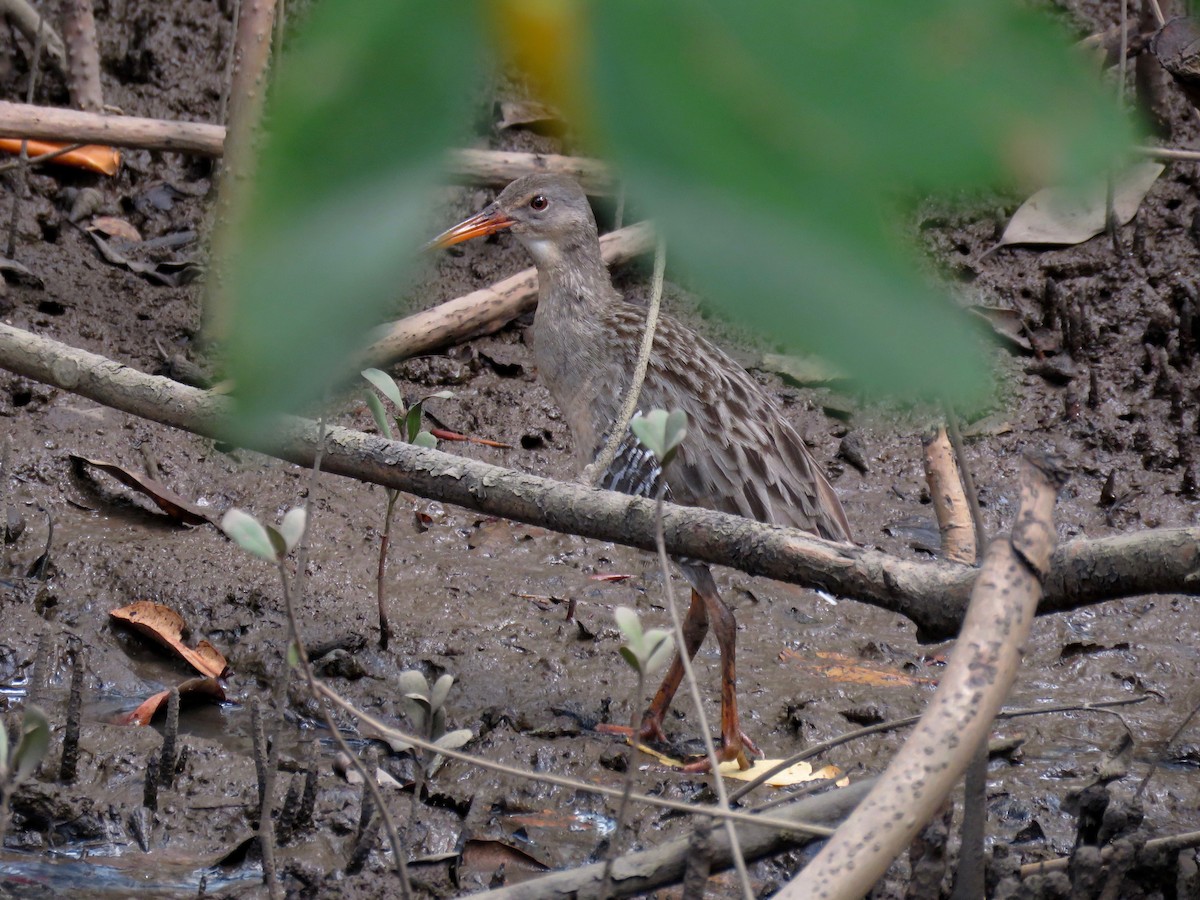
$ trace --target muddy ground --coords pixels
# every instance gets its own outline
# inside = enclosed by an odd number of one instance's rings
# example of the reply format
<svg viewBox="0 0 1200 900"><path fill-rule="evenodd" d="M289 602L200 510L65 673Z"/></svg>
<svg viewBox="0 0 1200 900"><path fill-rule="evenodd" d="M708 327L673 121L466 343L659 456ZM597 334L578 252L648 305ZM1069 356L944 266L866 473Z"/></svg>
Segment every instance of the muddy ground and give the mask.
<svg viewBox="0 0 1200 900"><path fill-rule="evenodd" d="M48 634L47 683L38 693L57 730L42 776L19 792L0 860L0 892L18 896L196 896L202 875L211 894L261 894L258 857L246 848L258 800L247 702L268 690L284 665L285 617L274 571L236 549L213 527L180 528L117 482L75 470L70 453L144 469L153 460L164 483L215 514L237 505L270 522L307 499L313 531L301 625L332 687L376 716L401 721L400 671L453 674L450 721L477 734L466 749L515 766L619 786L623 745L589 729L597 720L628 721L634 680L618 659L612 607L627 604L664 623L662 581L650 555L402 497L388 580L397 635L387 652L376 649L375 577L384 491L330 475L308 496L308 475L293 466L134 418L0 371L0 434L7 452L0 492L26 527L0 558L0 710L11 727L32 686L39 639ZM1011 525L1020 452L1048 448L1067 455L1074 472L1057 508L1061 539L1197 523L1195 447L1200 373L1195 278L1200 206L1194 165L1177 164L1160 177L1134 224L1122 230L1123 258L1103 238L1063 251L1004 250L978 262L1016 203L1010 196L924 206L913 218L913 236L966 301L1019 310L1034 327L1047 361L1000 343L987 350L1009 385L1002 403L968 429L967 449L990 534ZM1191 597L1147 596L1038 619L1011 706L1074 704L1151 695L1114 715L1075 712L999 721L995 734L1017 748L990 761L988 838L1025 863L1069 852L1078 826L1069 799L1130 734L1129 774L1111 784L1113 807L1126 807L1153 766L1140 798L1147 837L1195 830L1200 819L1197 725L1168 741L1195 703L1199 617ZM178 155L131 151L115 179L55 169L34 173L19 211L17 257L42 284L9 279L0 298L3 321L151 372L162 371L164 353L202 362L198 286L159 286L104 261L66 213L85 187L99 191L98 212L125 218L151 238L200 228L211 197L211 164ZM773 758L869 723L920 713L943 646L919 645L907 620L857 603L722 570L723 595L737 608L743 726ZM864 406L847 390L790 386L770 371L757 370L825 465L861 542L914 558L926 558L932 520L919 453L920 418ZM517 780L449 762L412 813L412 790L384 789L417 858L455 852L467 838L500 840L555 868L587 861L610 835L616 804L593 794ZM398 368L408 397L448 388L457 396L429 407L446 428L511 444L508 450L457 444L443 449L552 477L570 478L570 438L533 369L524 321L495 335ZM132 0L100 21L106 102L138 115L205 121L217 119L229 12L203 0ZM359 826L361 791L335 771L333 747L298 690L280 750L285 787L314 747L320 773L314 820L278 852L287 887L308 896L382 896L396 893L380 842L357 873L346 874ZM184 757L153 813L142 812L144 769L161 744L160 729L111 724L149 695L189 677L188 668L109 620L109 611L139 599L169 605L230 659L226 704L185 707L179 723ZM441 257L396 312L458 296L528 265L516 242L503 236ZM70 635L87 648L80 775L68 786L55 781L70 669ZM856 778L882 769L904 735L891 731L838 748L826 757ZM637 756L637 788L675 799L704 797L704 781ZM638 808L621 845L648 847L687 830L683 816ZM460 891L489 885L501 860L510 879L522 865L479 842L457 868ZM1120 897L1181 897L1174 858L1126 883ZM0 97L24 98L28 64L18 41L0 59ZM827 653L900 675L892 685L850 683L831 673ZM726 343L736 331L706 318L701 301L668 285L671 308ZM558 151L556 140L521 130L481 134L478 146ZM431 234L491 199L488 190L452 189ZM455 891L446 861L413 867L417 889L441 896ZM1197 126L1177 97L1163 106L1175 146L1195 145ZM752 867L756 889L770 892L802 859L794 854ZM356 740L354 747L406 782L412 763ZM338 424L370 430L366 405L347 397L335 413ZM667 731L694 746L696 719L681 699ZM615 273L633 299L645 296L646 269L634 264ZM865 446L865 474L837 455L848 433ZM911 874L907 861L895 866L878 896L901 896ZM1072 12L1081 35L1111 23L1090 6ZM24 577L46 546L50 520L54 529L45 581ZM717 651L707 644L699 656L705 687L715 688ZM63 84L52 75L37 92L40 103L65 104ZM736 352L752 363L764 346L739 339ZM723 876L712 893L733 896L737 889Z"/></svg>

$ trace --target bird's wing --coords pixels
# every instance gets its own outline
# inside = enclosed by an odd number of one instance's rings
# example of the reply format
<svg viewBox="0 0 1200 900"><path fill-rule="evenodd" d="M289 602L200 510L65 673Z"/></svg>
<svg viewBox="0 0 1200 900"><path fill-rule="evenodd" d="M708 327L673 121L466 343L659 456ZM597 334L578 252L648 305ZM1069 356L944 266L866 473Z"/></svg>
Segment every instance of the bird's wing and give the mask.
<svg viewBox="0 0 1200 900"><path fill-rule="evenodd" d="M795 429L787 422L778 406L752 377L723 351L665 315L660 319L650 363L639 400L640 409L683 409L689 417L689 433L665 475L675 502L707 507L770 523L794 526L831 540L851 540L849 525L837 496ZM645 316L635 307L624 307L613 315L614 337L625 347L637 347ZM651 483L658 474L651 472L651 460L642 459L640 484ZM626 464L635 459L633 453L625 453Z"/></svg>

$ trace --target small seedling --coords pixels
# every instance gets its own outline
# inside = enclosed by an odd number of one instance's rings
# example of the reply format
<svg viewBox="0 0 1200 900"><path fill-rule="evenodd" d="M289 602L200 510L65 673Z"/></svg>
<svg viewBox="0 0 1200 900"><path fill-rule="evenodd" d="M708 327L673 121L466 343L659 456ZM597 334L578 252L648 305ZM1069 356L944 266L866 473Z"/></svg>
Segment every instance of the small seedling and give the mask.
<svg viewBox="0 0 1200 900"><path fill-rule="evenodd" d="M630 422L630 428L641 443L653 452L663 467L669 464L686 435L688 422L686 413L681 410L675 410L669 413L662 409L654 409L644 416L637 416Z"/></svg>
<svg viewBox="0 0 1200 900"><path fill-rule="evenodd" d="M674 641L670 633L665 630L655 628L644 631L637 613L632 609L624 606L615 608L614 614L618 628L626 641L618 650L625 660L638 674L640 678L660 669L669 659L674 647Z"/></svg>
<svg viewBox="0 0 1200 900"><path fill-rule="evenodd" d="M295 507L286 513L279 527L265 526L251 515L238 508L232 508L226 512L221 521L221 528L228 537L244 550L270 562L278 564L298 545L303 536L306 526L306 511L304 507Z"/></svg>
<svg viewBox="0 0 1200 900"><path fill-rule="evenodd" d="M393 378L381 370L369 368L362 371L362 375L380 394L368 390L364 391L364 397L381 434L394 441L397 429L405 442L430 449L436 448L436 438L429 432L421 429L423 406L429 399L452 399L453 392L443 391L421 398L406 410L399 387ZM377 595L380 629L380 649L387 649L391 633L388 619L385 589L385 577L393 514L399 491L387 488L385 514L377 575ZM380 395L394 405L399 413L390 420Z"/></svg>
<svg viewBox="0 0 1200 900"><path fill-rule="evenodd" d="M47 754L50 740L50 728L47 718L39 707L32 705L26 708L20 728L20 736L10 753L9 747L10 743L6 728L0 721L0 847L2 844L8 821L8 801L13 789L33 775Z"/></svg>

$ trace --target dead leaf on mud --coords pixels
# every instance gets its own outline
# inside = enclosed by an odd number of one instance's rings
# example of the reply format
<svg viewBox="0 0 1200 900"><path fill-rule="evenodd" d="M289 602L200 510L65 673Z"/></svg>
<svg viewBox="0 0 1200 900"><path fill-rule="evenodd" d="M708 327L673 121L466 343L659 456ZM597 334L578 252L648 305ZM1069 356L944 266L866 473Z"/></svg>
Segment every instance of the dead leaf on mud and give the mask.
<svg viewBox="0 0 1200 900"><path fill-rule="evenodd" d="M1026 332L1024 320L1020 313L1015 310L999 307L979 305L972 305L966 310L988 324L996 335L1012 345L1028 353L1034 352L1033 346Z"/></svg>
<svg viewBox="0 0 1200 900"><path fill-rule="evenodd" d="M110 216L95 216L87 227L88 231L98 232L108 237L114 237L137 243L142 242L142 236L134 226L126 220Z"/></svg>
<svg viewBox="0 0 1200 900"><path fill-rule="evenodd" d="M147 496L164 512L180 523L189 526L211 524L211 519L202 509L179 496L154 479L134 473L116 464L71 454L69 458L72 463L80 466L87 465L105 472L127 486Z"/></svg>
<svg viewBox="0 0 1200 900"><path fill-rule="evenodd" d="M188 284L197 279L203 272L203 266L192 258L176 258L154 259L154 255L195 242L196 236L195 231L187 231L137 243L115 238L110 242L95 231L89 229L87 233L106 262L125 268L161 286L176 287ZM148 261L137 257L149 257Z"/></svg>
<svg viewBox="0 0 1200 900"><path fill-rule="evenodd" d="M24 265L14 260L4 257L0 257L0 274L5 282L9 282L39 290L44 290L44 281Z"/></svg>
<svg viewBox="0 0 1200 900"><path fill-rule="evenodd" d="M985 256L1002 246L1018 244L1051 245L1071 245L1081 243L1105 231L1108 184L1102 181L1080 189L1051 187L1038 191L1024 202L1014 214L998 243L983 254ZM1119 224L1123 225L1132 220L1146 195L1165 167L1160 162L1142 161L1115 174L1113 186L1114 213Z"/></svg>
<svg viewBox="0 0 1200 900"><path fill-rule="evenodd" d="M506 884L514 884L549 870L550 866L522 850L497 840L485 839L469 839L463 846L459 867L460 878L464 875L474 875L488 878L503 867Z"/></svg>
<svg viewBox="0 0 1200 900"><path fill-rule="evenodd" d="M123 622L178 654L198 671L207 676L222 677L228 666L226 659L208 640L201 640L194 649L183 643L182 636L186 629L186 623L183 617L169 607L150 601L139 601L127 606L111 611L109 616Z"/></svg>
<svg viewBox="0 0 1200 900"><path fill-rule="evenodd" d="M217 679L213 677L196 677L180 683L177 687L181 700L185 698L192 699L210 698L215 702L223 702L226 698L225 692ZM162 706L167 702L171 690L164 690L153 695L144 701L134 710L117 718L114 724L125 725L144 726L149 724Z"/></svg>
<svg viewBox="0 0 1200 900"><path fill-rule="evenodd" d="M882 687L899 687L937 684L937 679L909 674L887 665L854 658L840 653L818 651L811 657L806 657L793 650L784 649L778 658L810 676L823 678L830 681Z"/></svg>

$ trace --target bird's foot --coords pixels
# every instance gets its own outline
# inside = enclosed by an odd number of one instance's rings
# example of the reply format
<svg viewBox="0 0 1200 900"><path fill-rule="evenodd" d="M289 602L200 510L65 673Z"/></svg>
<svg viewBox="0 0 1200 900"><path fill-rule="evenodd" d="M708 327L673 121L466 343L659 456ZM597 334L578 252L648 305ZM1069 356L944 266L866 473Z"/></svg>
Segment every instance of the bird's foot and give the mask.
<svg viewBox="0 0 1200 900"><path fill-rule="evenodd" d="M724 740L716 752L718 763L730 761L736 761L740 770L745 770L751 767L749 755L762 759L765 755L747 735L739 731L737 739L733 741ZM683 766L684 771L690 773L706 773L712 770L709 759L704 758Z"/></svg>

